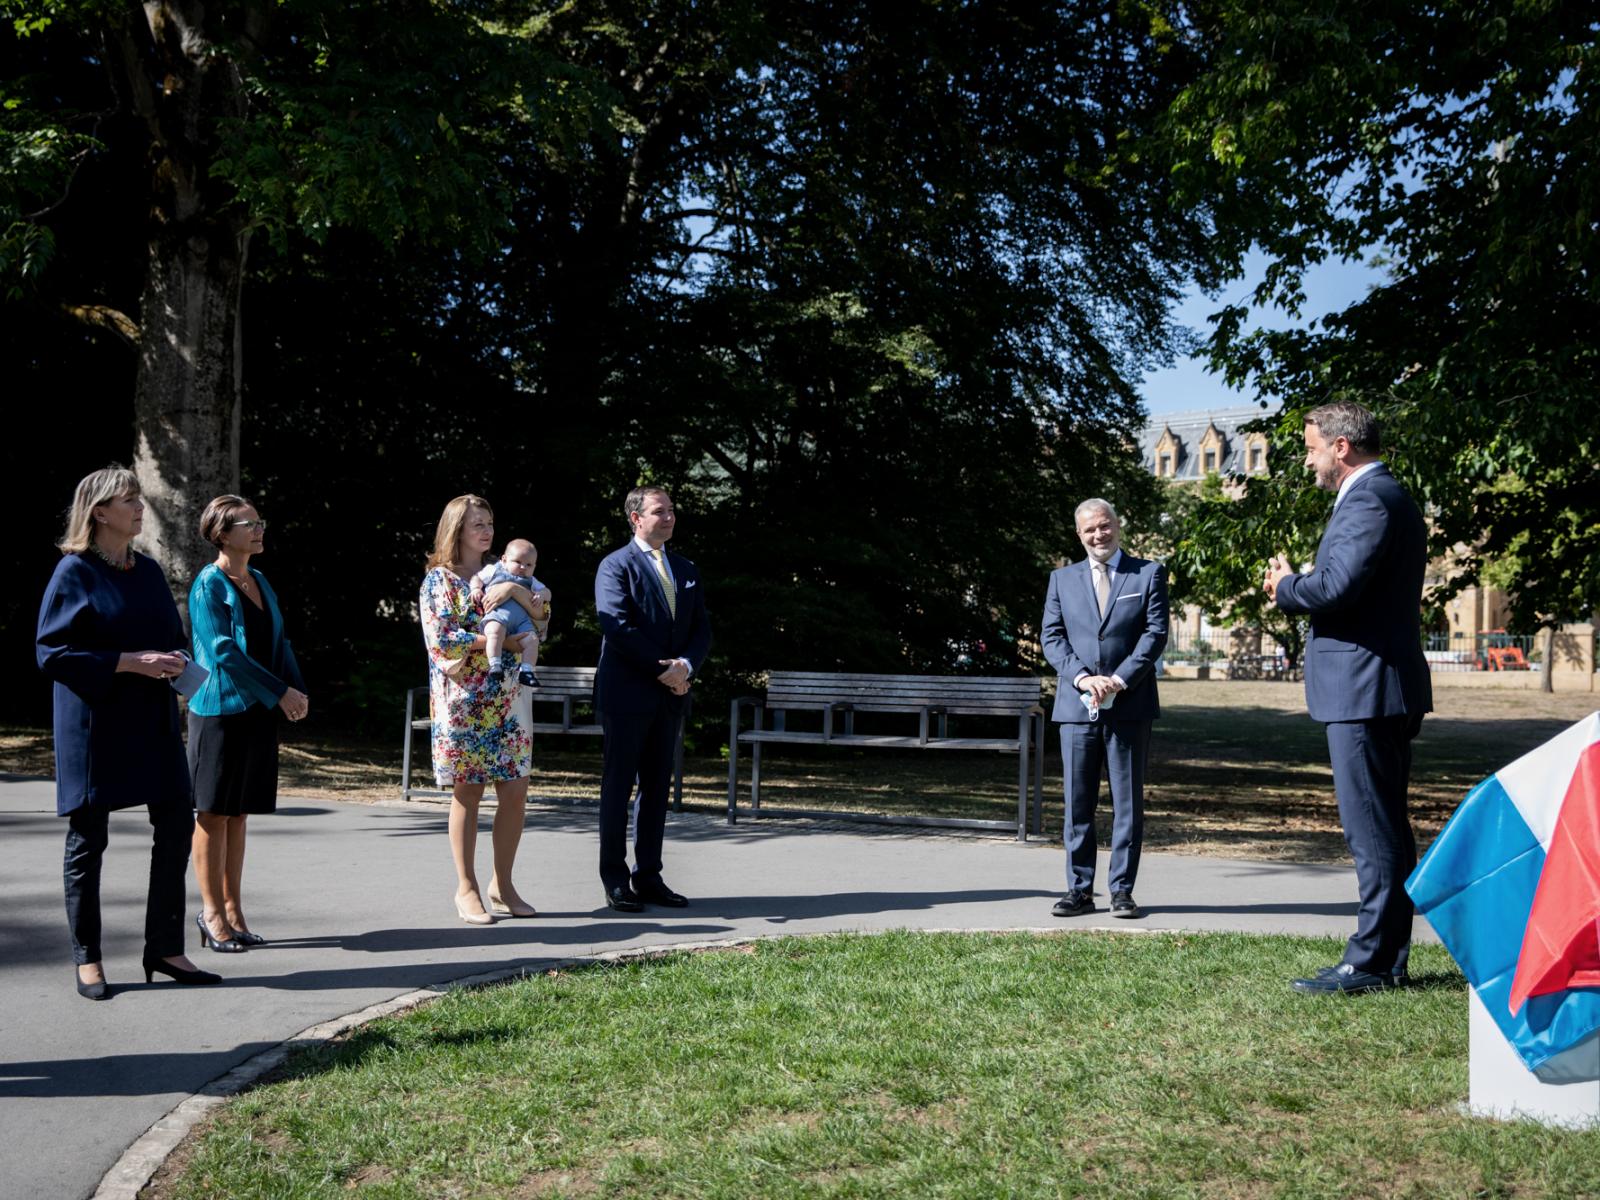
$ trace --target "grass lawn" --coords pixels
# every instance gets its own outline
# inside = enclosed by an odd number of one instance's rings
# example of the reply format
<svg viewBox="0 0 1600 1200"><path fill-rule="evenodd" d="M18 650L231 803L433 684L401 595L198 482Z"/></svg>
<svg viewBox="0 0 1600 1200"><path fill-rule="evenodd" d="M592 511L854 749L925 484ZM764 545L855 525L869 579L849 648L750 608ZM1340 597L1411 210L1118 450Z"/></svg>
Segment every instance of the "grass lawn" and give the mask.
<svg viewBox="0 0 1600 1200"><path fill-rule="evenodd" d="M1441 1196L1580 1195L1600 1193L1600 1134L1491 1123L1459 1115L1467 1087L1465 984L1439 947L1415 949L1412 988L1356 999L1298 996L1278 981L1337 959L1337 942L1235 935L898 935L793 939L553 973L448 998L296 1057L275 1079L227 1105L157 1178L153 1197L674 1197Z"/></svg>
<svg viewBox="0 0 1600 1200"><path fill-rule="evenodd" d="M1153 733L1144 846L1148 849L1303 862L1347 862L1336 808L1323 728L1305 714L1302 684L1277 682L1167 681L1160 686L1164 713ZM768 746L764 756L763 801L773 807L1010 819L1015 817L1016 758L984 753L851 751ZM1600 694L1440 687L1413 754L1412 815L1419 841L1426 847L1472 784L1600 706ZM362 743L320 735L313 724L288 729L280 766L281 791L293 796L367 802L397 798L400 757L398 735L392 742ZM558 800L595 800L599 789L599 739L542 737L536 743L533 795ZM49 732L13 728L0 730L0 768L20 774L51 773ZM706 811L726 810L726 759L701 754L686 761L685 803ZM1047 726L1046 825L1048 837L1059 837L1062 812L1059 747L1053 726ZM415 783L431 787L425 743L419 739ZM741 757L741 803L748 803L748 755ZM1109 839L1109 812L1103 812L1102 844Z"/></svg>

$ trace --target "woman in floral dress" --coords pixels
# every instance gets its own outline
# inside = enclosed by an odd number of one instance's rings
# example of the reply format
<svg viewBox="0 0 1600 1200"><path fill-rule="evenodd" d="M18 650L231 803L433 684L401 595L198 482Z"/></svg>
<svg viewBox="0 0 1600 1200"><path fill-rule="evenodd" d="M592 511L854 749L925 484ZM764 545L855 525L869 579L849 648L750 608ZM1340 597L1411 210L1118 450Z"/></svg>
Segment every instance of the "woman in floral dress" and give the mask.
<svg viewBox="0 0 1600 1200"><path fill-rule="evenodd" d="M507 636L501 661L491 664L485 654L486 640L479 630L481 615L471 602L470 577L482 568L494 539L493 513L486 499L468 494L451 499L442 514L420 593L419 609L429 661L433 764L438 785L453 789L448 831L458 879L455 904L459 919L474 925L491 924L496 916L532 917L536 911L519 897L512 880L512 867L523 827L531 761L531 740L525 706L517 705L518 685L514 668L522 638ZM493 869L486 898L480 892L475 869L475 847L479 804L487 784L494 784L498 804L493 823ZM468 665L454 678L443 672L442 664L466 656Z"/></svg>

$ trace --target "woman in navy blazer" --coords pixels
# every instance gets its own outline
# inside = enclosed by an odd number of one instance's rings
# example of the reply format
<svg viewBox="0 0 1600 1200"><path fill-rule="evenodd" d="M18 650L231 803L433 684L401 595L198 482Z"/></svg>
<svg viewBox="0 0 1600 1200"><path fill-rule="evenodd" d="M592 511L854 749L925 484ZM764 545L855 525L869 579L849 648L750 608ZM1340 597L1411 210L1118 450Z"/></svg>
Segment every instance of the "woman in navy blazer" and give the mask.
<svg viewBox="0 0 1600 1200"><path fill-rule="evenodd" d="M304 684L284 627L277 599L265 577L248 563L263 548L266 524L248 501L232 494L215 497L202 511L199 534L219 550L216 560L200 571L188 594L194 658L211 673L189 704L189 764L192 771L196 817L192 848L204 911L196 917L202 947L234 954L266 941L247 927L241 893L248 816L275 812L278 763L278 712L295 722L309 711Z"/></svg>
<svg viewBox="0 0 1600 1200"><path fill-rule="evenodd" d="M218 983L218 975L197 970L182 952L185 882L193 821L175 693L168 682L184 670L182 623L165 577L154 561L134 553L130 544L142 529L144 506L134 473L114 466L90 474L77 485L58 564L41 602L36 641L37 664L54 685L53 719L58 814L69 819L63 875L78 994L97 1001L110 996L102 961L100 879L111 810L146 805L154 837L144 929L143 965L148 983L157 972L186 984Z"/></svg>

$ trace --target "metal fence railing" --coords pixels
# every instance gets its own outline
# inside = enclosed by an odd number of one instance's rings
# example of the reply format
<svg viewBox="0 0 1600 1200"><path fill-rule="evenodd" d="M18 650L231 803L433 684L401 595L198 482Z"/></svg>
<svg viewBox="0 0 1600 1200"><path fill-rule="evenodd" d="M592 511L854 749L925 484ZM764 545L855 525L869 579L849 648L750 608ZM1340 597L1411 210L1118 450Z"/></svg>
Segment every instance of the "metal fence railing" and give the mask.
<svg viewBox="0 0 1600 1200"><path fill-rule="evenodd" d="M1220 672L1225 665L1235 677L1273 677L1287 670L1287 658L1272 637L1250 631L1210 631L1203 633L1182 629L1171 632L1163 658L1165 667L1206 667ZM1541 640L1536 635L1513 635L1494 631L1473 636L1428 634L1423 637L1424 656L1432 673L1486 671L1525 671L1538 667L1542 652Z"/></svg>
<svg viewBox="0 0 1600 1200"><path fill-rule="evenodd" d="M1539 663L1542 654L1538 638L1533 635L1512 635L1496 631L1470 637L1457 634L1430 634L1424 636L1424 654L1432 672L1439 673L1481 671L1523 671L1531 669Z"/></svg>

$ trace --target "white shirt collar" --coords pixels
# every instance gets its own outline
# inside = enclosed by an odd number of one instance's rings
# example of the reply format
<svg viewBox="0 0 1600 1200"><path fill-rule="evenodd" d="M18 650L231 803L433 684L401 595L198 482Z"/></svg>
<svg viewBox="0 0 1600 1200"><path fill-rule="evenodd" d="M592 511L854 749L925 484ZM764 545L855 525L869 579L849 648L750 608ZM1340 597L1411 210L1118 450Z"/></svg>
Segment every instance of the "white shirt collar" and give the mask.
<svg viewBox="0 0 1600 1200"><path fill-rule="evenodd" d="M1342 501L1349 488L1358 480L1383 465L1381 460L1374 460L1357 468L1344 478L1337 491L1334 507L1335 511Z"/></svg>
<svg viewBox="0 0 1600 1200"><path fill-rule="evenodd" d="M1115 574L1123 556L1123 553L1119 547L1105 564L1109 574ZM1091 557L1088 559L1090 566L1091 573L1092 575L1095 560Z"/></svg>
<svg viewBox="0 0 1600 1200"><path fill-rule="evenodd" d="M649 545L649 543L637 535L633 539L633 544L640 550L647 555L653 557L655 552L654 548Z"/></svg>

